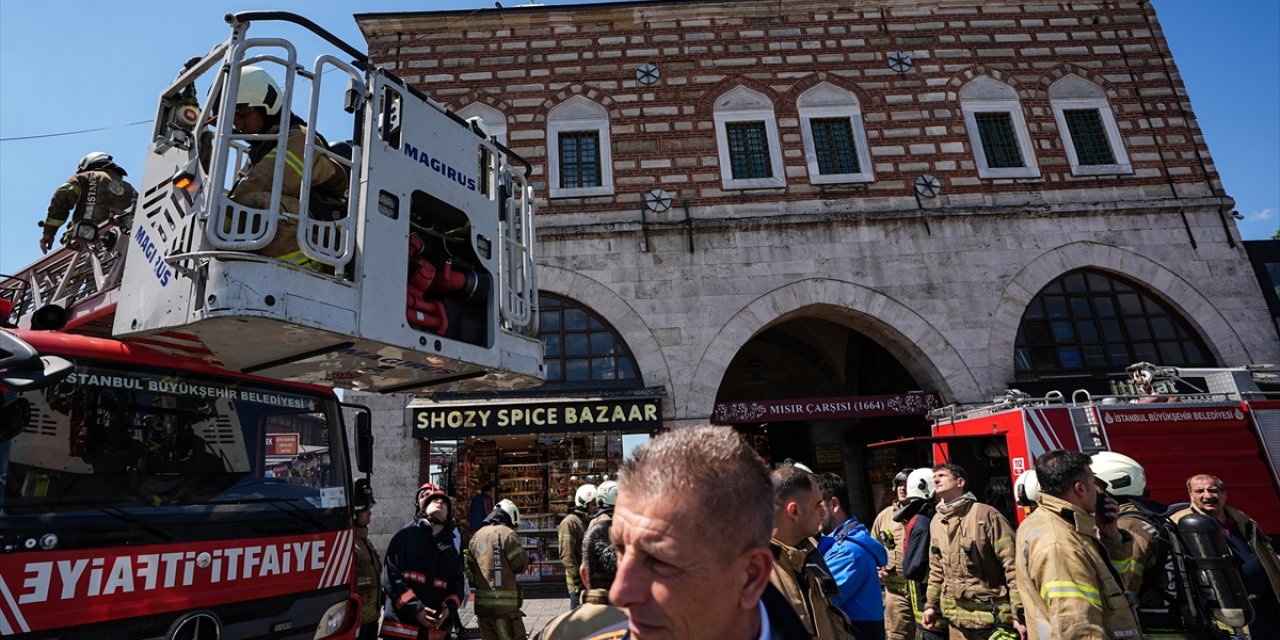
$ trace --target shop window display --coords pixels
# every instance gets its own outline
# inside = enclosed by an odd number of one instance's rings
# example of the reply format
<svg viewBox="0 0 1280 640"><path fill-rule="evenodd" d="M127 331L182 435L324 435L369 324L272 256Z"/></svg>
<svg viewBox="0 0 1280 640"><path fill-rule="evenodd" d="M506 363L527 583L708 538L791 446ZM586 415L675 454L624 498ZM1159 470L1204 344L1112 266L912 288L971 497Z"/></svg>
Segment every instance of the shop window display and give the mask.
<svg viewBox="0 0 1280 640"><path fill-rule="evenodd" d="M431 475L433 480L454 489L458 522L462 525L465 537L470 535L467 510L472 497L479 495L486 484L494 487L493 501L509 499L519 507L521 516L518 532L530 556L530 569L517 577L520 582L563 583L564 578L558 546L557 527L570 508L576 488L585 483L598 484L608 479L614 479L623 458L623 434L616 432L570 434L498 436L493 438L476 437L457 441L434 441L431 445Z"/></svg>

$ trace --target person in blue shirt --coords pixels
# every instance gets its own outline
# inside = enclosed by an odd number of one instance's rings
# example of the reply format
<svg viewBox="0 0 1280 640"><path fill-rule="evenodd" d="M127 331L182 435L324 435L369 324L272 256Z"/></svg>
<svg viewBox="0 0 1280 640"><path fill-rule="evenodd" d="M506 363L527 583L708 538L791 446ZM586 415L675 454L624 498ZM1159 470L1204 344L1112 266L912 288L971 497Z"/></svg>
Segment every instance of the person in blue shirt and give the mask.
<svg viewBox="0 0 1280 640"><path fill-rule="evenodd" d="M856 640L884 640L885 636L883 603L878 569L888 562L888 552L849 511L849 495L846 483L838 474L825 473L818 477L825 511L820 525L823 535L818 547L838 585L838 596L832 600L851 620Z"/></svg>

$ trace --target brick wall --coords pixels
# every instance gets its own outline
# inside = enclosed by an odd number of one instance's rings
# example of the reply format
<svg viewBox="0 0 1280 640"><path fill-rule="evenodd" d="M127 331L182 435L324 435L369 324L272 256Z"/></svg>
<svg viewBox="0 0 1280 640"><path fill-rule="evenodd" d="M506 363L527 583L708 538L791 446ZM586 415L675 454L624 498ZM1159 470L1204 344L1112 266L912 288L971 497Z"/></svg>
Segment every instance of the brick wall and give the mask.
<svg viewBox="0 0 1280 640"><path fill-rule="evenodd" d="M510 145L534 163L537 191L547 194L545 122L548 110L577 94L609 109L615 183L614 196L557 199L544 203L540 213L635 212L645 192L659 186L695 207L731 207L747 202L795 211L816 200L837 200L842 208L871 211L915 208L910 181L927 171L947 183L937 207L982 207L986 205L1130 200L1224 195L1150 3L1131 2L1027 6L1010 2L896 2L883 8L869 4L796 1L676 2L620 3L361 16L372 58L455 110L480 101L506 114ZM799 95L821 81L854 92L861 104L876 180L862 185L810 185L795 102ZM785 189L723 190L712 113L714 98L737 86L746 86L769 96L775 107L787 179ZM1017 89L1040 169L1039 179L983 179L978 176L957 93L966 81L986 74ZM1048 99L1048 85L1066 74L1076 74L1105 89L1133 167L1132 175L1073 177ZM634 70L646 61L658 64L663 78L653 86L638 84ZM893 52L908 52L916 65L904 74L890 69L886 61Z"/></svg>

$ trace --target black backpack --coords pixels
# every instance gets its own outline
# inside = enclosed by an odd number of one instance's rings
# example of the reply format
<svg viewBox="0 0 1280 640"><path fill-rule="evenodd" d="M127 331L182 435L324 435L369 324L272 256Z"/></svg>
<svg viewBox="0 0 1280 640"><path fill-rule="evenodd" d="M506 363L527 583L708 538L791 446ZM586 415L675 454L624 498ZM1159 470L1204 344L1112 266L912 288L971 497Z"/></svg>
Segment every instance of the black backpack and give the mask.
<svg viewBox="0 0 1280 640"><path fill-rule="evenodd" d="M1122 512L1119 517L1123 519L1137 519L1155 530L1155 543L1157 547L1157 563L1149 572L1163 571L1166 585L1163 590L1156 581L1145 579L1137 596L1139 618L1142 628L1148 633L1183 633L1203 638L1222 637L1222 631L1215 627L1208 603L1202 593L1198 576L1179 535L1177 525L1167 516L1173 511L1156 512L1135 501L1136 510Z"/></svg>

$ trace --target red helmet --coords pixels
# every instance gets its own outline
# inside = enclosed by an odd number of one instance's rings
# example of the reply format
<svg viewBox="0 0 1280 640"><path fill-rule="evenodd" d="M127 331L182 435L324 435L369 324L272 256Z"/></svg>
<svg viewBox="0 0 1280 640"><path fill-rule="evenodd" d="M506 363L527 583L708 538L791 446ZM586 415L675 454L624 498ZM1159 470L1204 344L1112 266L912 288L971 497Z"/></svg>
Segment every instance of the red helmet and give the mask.
<svg viewBox="0 0 1280 640"><path fill-rule="evenodd" d="M425 493L428 497L428 501L433 500L437 497L443 498L448 509L452 511L452 502L448 495L441 489L432 483L428 482L421 485L416 493L415 500L415 506L421 504Z"/></svg>

